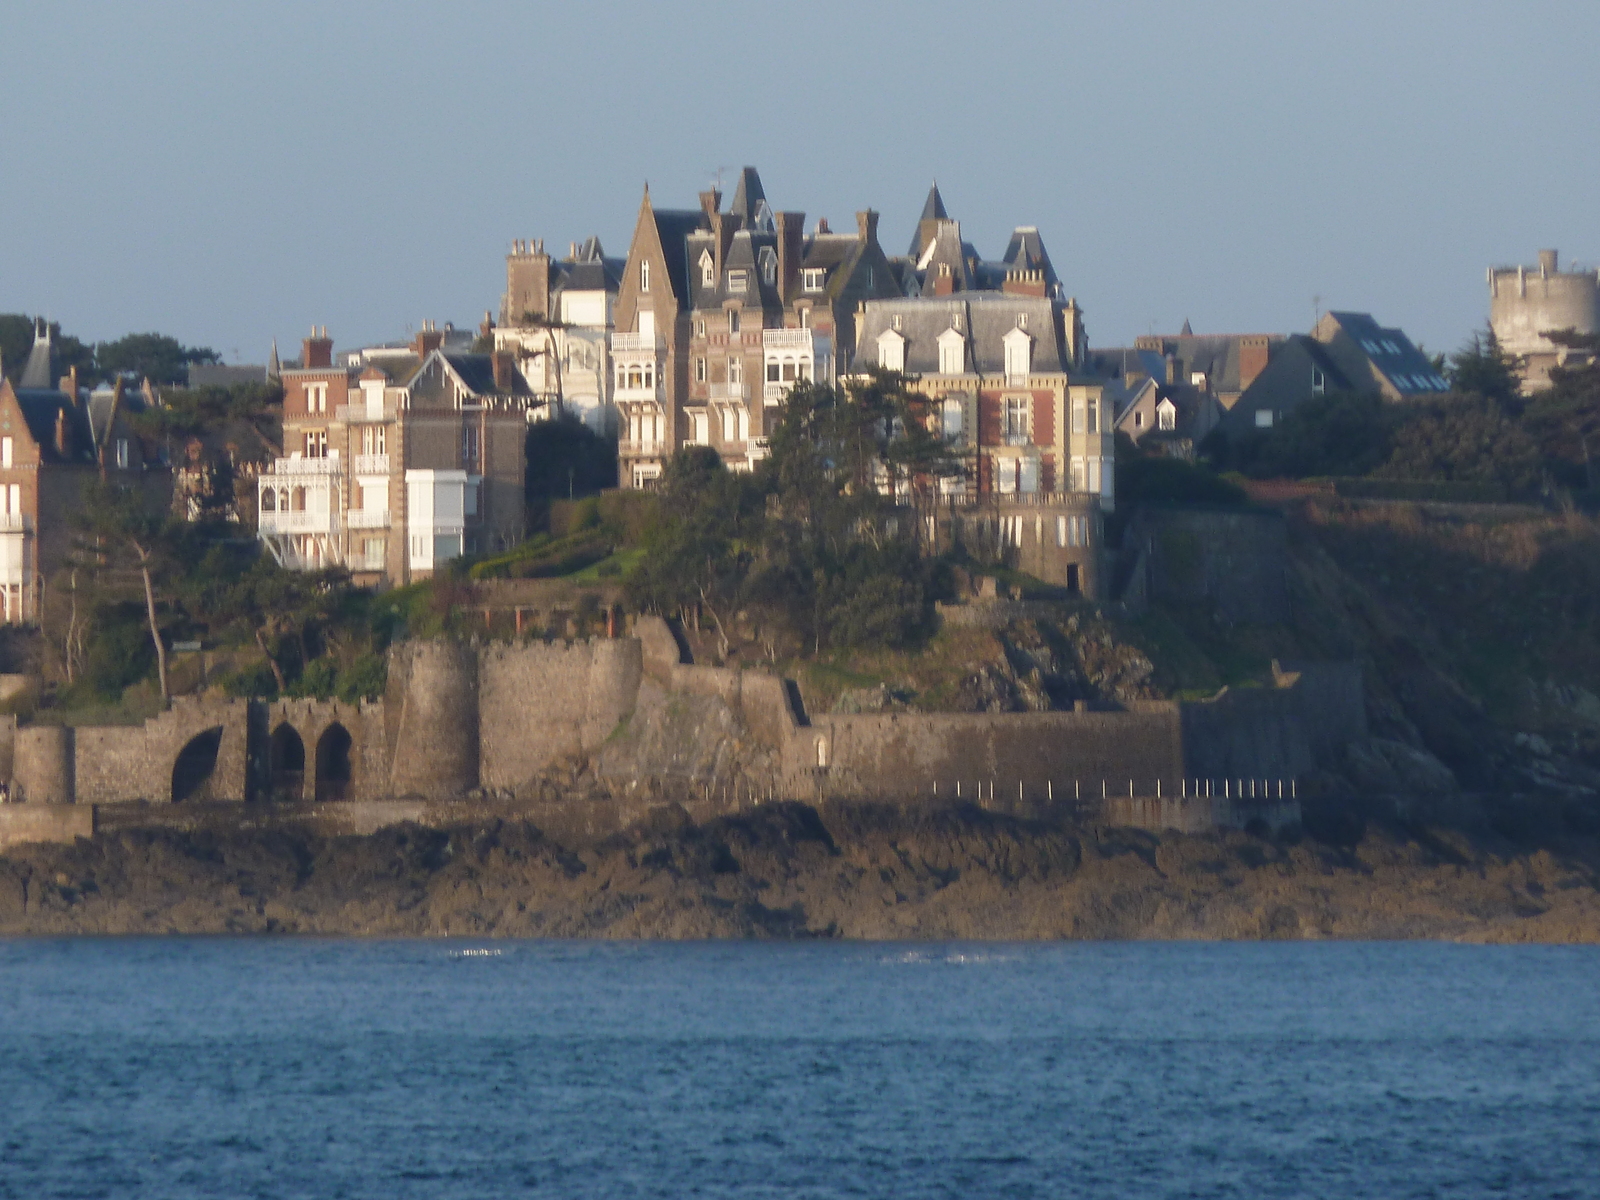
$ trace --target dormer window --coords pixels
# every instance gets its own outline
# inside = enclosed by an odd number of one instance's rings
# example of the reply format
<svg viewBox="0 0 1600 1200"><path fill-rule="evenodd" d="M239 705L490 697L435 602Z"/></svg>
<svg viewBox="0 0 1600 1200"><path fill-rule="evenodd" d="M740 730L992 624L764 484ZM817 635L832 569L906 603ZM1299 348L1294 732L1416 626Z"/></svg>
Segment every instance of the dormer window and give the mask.
<svg viewBox="0 0 1600 1200"><path fill-rule="evenodd" d="M1020 328L1015 328L1003 337L1005 374L1008 380L1025 380L1031 369L1032 338Z"/></svg>
<svg viewBox="0 0 1600 1200"><path fill-rule="evenodd" d="M729 292L743 292L747 290L748 284L748 272L742 269L729 271L727 275L727 284Z"/></svg>
<svg viewBox="0 0 1600 1200"><path fill-rule="evenodd" d="M1023 329L1027 328L1027 313L1018 313L1016 320L1016 328Z"/></svg>
<svg viewBox="0 0 1600 1200"><path fill-rule="evenodd" d="M892 326L894 330L899 331L903 329L903 317L897 313L892 319Z"/></svg>
<svg viewBox="0 0 1600 1200"><path fill-rule="evenodd" d="M822 291L825 283L825 270L816 268L803 269L802 276L803 290L813 293Z"/></svg>
<svg viewBox="0 0 1600 1200"><path fill-rule="evenodd" d="M776 255L770 247L766 247L761 250L760 262L764 284L770 286L774 285L776 281Z"/></svg>
<svg viewBox="0 0 1600 1200"><path fill-rule="evenodd" d="M648 293L650 290L650 265L647 259L640 262L639 281L639 290L643 293Z"/></svg>
<svg viewBox="0 0 1600 1200"><path fill-rule="evenodd" d="M953 327L941 334L938 340L939 362L939 374L954 375L964 374L966 369L966 346L964 338L957 328Z"/></svg>
<svg viewBox="0 0 1600 1200"><path fill-rule="evenodd" d="M714 260L708 251L703 251L699 261L702 286L708 288L715 286L715 273Z"/></svg>
<svg viewBox="0 0 1600 1200"><path fill-rule="evenodd" d="M878 338L878 364L881 370L903 372L905 367L905 338L894 330L885 330Z"/></svg>
<svg viewBox="0 0 1600 1200"><path fill-rule="evenodd" d="M1164 400L1158 407L1157 412L1159 429L1163 431L1175 431L1176 407L1168 400Z"/></svg>

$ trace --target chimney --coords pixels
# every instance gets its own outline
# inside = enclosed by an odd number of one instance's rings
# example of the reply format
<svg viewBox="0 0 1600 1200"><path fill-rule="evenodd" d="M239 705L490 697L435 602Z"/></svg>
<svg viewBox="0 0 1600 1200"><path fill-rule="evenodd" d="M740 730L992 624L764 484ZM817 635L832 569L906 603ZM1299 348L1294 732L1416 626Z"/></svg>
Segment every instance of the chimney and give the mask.
<svg viewBox="0 0 1600 1200"><path fill-rule="evenodd" d="M74 364L69 369L67 373L60 382L59 389L67 395L70 401L76 404L79 399L79 389L77 368Z"/></svg>
<svg viewBox="0 0 1600 1200"><path fill-rule="evenodd" d="M937 266L933 283L933 296L951 296L954 292L954 277L949 264L941 262Z"/></svg>
<svg viewBox="0 0 1600 1200"><path fill-rule="evenodd" d="M721 191L716 189L699 192L699 200L703 213L709 218L716 214L720 209Z"/></svg>
<svg viewBox="0 0 1600 1200"><path fill-rule="evenodd" d="M304 340L302 360L306 368L328 368L332 366L332 340L327 337L325 326L314 326L310 337Z"/></svg>
<svg viewBox="0 0 1600 1200"><path fill-rule="evenodd" d="M777 240L779 295L786 301L794 294L794 275L798 270L802 255L804 214L800 212L780 212L775 213Z"/></svg>
<svg viewBox="0 0 1600 1200"><path fill-rule="evenodd" d="M877 212L869 209L857 212L858 232L858 240L871 244L876 244L879 216Z"/></svg>
<svg viewBox="0 0 1600 1200"><path fill-rule="evenodd" d="M1002 293L1009 294L1042 297L1046 296L1046 284L1043 271L1012 268L1007 271L1002 287Z"/></svg>
<svg viewBox="0 0 1600 1200"><path fill-rule="evenodd" d="M479 328L479 334L480 338L488 339L492 337L495 327L491 312L486 309L483 320Z"/></svg>
<svg viewBox="0 0 1600 1200"><path fill-rule="evenodd" d="M419 357L425 358L434 350L443 345L444 335L436 330L431 320L425 320L414 341L414 350Z"/></svg>
<svg viewBox="0 0 1600 1200"><path fill-rule="evenodd" d="M1169 352L1166 356L1166 383L1170 386L1181 381L1181 373L1179 361L1176 355Z"/></svg>
<svg viewBox="0 0 1600 1200"><path fill-rule="evenodd" d="M1556 274L1558 270L1558 255L1556 249L1545 249L1538 252L1541 275L1546 277Z"/></svg>
<svg viewBox="0 0 1600 1200"><path fill-rule="evenodd" d="M506 395L512 393L515 367L513 354L508 351L495 351L491 357L495 390L497 394Z"/></svg>
<svg viewBox="0 0 1600 1200"><path fill-rule="evenodd" d="M827 234L832 233L826 217L819 217L816 230L816 234Z"/></svg>
<svg viewBox="0 0 1600 1200"><path fill-rule="evenodd" d="M54 434L54 443L57 454L63 458L68 457L71 442L66 409L58 408Z"/></svg>
<svg viewBox="0 0 1600 1200"><path fill-rule="evenodd" d="M1268 365L1270 351L1269 338L1265 335L1252 335L1241 338L1239 342L1239 385L1241 390L1248 388Z"/></svg>

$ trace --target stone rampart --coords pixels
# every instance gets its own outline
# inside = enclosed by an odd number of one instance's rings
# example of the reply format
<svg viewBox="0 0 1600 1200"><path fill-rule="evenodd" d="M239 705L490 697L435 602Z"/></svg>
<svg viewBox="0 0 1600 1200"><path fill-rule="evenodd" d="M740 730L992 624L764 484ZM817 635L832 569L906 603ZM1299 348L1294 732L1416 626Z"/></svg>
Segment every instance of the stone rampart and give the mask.
<svg viewBox="0 0 1600 1200"><path fill-rule="evenodd" d="M480 778L484 788L516 788L561 760L593 754L634 708L643 671L642 642L631 639L595 639L572 643L491 645L482 649L478 667Z"/></svg>
<svg viewBox="0 0 1600 1200"><path fill-rule="evenodd" d="M385 744L389 793L396 796L415 795L431 798L460 794L478 786L480 778L478 653L474 646L446 640L405 642L390 649L385 707Z"/></svg>
<svg viewBox="0 0 1600 1200"><path fill-rule="evenodd" d="M207 781L209 799L244 801L249 793L249 702L176 696L168 710L138 726L79 727L72 730L74 772L70 800L77 803L104 804L143 800L164 801L186 798L178 793L185 783L178 770L180 754L192 765L187 774Z"/></svg>

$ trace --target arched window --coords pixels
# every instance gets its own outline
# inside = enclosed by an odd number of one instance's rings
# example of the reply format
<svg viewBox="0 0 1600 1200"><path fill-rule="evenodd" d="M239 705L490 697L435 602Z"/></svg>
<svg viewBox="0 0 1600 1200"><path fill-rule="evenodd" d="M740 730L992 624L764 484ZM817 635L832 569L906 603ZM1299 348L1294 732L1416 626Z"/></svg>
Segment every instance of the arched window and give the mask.
<svg viewBox="0 0 1600 1200"><path fill-rule="evenodd" d="M302 512L306 510L306 491L304 487L298 487L292 488L292 511L297 512Z"/></svg>
<svg viewBox="0 0 1600 1200"><path fill-rule="evenodd" d="M265 488L261 494L261 511L266 512L272 512L276 511L276 491L272 488Z"/></svg>

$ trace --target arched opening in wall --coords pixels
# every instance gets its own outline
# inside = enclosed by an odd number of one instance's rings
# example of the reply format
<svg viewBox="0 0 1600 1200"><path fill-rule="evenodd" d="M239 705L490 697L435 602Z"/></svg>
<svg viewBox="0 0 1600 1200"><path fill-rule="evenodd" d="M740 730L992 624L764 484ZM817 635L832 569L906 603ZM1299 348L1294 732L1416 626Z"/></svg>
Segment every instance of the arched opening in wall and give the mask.
<svg viewBox="0 0 1600 1200"><path fill-rule="evenodd" d="M271 792L273 801L285 803L298 802L301 798L305 764L305 753L302 739L292 726L284 721L273 731L270 742Z"/></svg>
<svg viewBox="0 0 1600 1200"><path fill-rule="evenodd" d="M171 778L171 802L212 800L210 783L214 773L224 727L219 725L206 730L189 740L175 760Z"/></svg>
<svg viewBox="0 0 1600 1200"><path fill-rule="evenodd" d="M319 801L334 801L348 799L352 775L351 755L352 737L342 725L336 722L328 727L318 741L316 752L315 797Z"/></svg>

